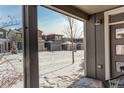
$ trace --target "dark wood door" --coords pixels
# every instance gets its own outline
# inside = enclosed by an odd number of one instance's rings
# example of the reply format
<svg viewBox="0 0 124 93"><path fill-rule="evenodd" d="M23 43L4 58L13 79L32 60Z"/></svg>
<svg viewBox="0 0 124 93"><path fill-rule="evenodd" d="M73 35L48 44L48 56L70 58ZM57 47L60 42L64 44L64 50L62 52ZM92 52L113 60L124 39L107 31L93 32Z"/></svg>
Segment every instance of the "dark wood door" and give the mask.
<svg viewBox="0 0 124 93"><path fill-rule="evenodd" d="M111 48L111 77L115 77L119 75L124 74L124 24L116 24L118 25L114 25L110 26L110 31L111 45L110 44Z"/></svg>

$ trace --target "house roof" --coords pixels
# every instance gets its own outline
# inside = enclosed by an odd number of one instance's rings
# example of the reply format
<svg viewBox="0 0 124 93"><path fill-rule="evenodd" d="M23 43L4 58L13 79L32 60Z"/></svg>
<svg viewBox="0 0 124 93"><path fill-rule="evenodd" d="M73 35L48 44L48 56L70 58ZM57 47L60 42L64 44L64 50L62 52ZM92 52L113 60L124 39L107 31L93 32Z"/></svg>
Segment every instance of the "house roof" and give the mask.
<svg viewBox="0 0 124 93"><path fill-rule="evenodd" d="M65 45L69 45L73 44L69 41L67 41L61 44ZM77 43L72 43L75 44Z"/></svg>
<svg viewBox="0 0 124 93"><path fill-rule="evenodd" d="M6 31L6 32L8 31L2 28L0 28L0 31Z"/></svg>
<svg viewBox="0 0 124 93"><path fill-rule="evenodd" d="M16 33L22 33L22 31L19 31L15 29L13 30L8 30Z"/></svg>
<svg viewBox="0 0 124 93"><path fill-rule="evenodd" d="M65 45L68 44L73 44L69 41L67 41L61 44Z"/></svg>
<svg viewBox="0 0 124 93"><path fill-rule="evenodd" d="M47 35L45 36L62 36L64 35L56 34L49 34Z"/></svg>

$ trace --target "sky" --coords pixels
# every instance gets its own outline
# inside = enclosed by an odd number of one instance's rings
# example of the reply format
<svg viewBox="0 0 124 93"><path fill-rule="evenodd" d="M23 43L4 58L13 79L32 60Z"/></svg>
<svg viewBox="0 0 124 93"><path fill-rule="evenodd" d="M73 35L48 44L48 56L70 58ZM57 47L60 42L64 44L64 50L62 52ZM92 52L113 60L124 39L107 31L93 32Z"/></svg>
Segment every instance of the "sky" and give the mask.
<svg viewBox="0 0 124 93"><path fill-rule="evenodd" d="M64 36L65 29L67 25L66 25L67 23L66 16L64 15L49 9L39 6L37 7L38 11L37 9L38 23L38 29L42 30L43 32L43 34L63 34ZM8 25L9 24L8 20L10 20L10 17L7 16L9 16L13 17L13 20L15 17L16 21L20 24L18 25L10 26L7 28L4 29L8 29L12 28L10 29L18 28L22 27L22 6L10 5L0 5L0 27L2 27L4 23L5 25L6 21ZM81 26L83 31L83 22L79 21L76 20L77 23L80 29ZM84 35L80 36L83 37L83 36ZM13 23L15 22L14 20Z"/></svg>
<svg viewBox="0 0 124 93"><path fill-rule="evenodd" d="M8 28L7 27L3 29L9 29L9 28L12 28L13 29L13 28L18 28L22 26L22 12L21 11L22 10L22 7L21 6L13 6L13 5L8 5L6 6L6 5L0 5L0 27L6 26L4 25L3 24L7 23L7 24L11 24L9 23L10 21L9 20L12 18L13 19L13 23L15 23L15 19L16 19L20 25L9 26ZM9 16L11 16L9 17ZM12 17L10 18L10 17Z"/></svg>

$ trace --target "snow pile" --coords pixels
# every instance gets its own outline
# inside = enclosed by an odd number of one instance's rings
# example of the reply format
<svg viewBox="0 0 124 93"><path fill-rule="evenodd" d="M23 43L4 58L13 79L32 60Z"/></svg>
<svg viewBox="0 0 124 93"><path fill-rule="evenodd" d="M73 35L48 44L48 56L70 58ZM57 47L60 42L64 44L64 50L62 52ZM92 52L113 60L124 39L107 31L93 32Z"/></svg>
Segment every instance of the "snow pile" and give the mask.
<svg viewBox="0 0 124 93"><path fill-rule="evenodd" d="M18 59L23 55L16 55L12 56L14 55L5 54L1 54L0 57L1 57L0 60L0 87L6 88L7 87L11 87L18 81L22 81L23 79L22 70L21 70L22 69L21 64L22 66L22 59ZM20 68L21 66L21 68L20 70Z"/></svg>

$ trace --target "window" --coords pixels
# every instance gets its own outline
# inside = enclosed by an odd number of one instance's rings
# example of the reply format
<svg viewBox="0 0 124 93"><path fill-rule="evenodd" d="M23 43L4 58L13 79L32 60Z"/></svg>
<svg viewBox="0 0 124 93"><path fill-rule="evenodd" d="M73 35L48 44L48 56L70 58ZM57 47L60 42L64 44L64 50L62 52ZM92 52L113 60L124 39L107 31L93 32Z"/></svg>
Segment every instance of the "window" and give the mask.
<svg viewBox="0 0 124 93"><path fill-rule="evenodd" d="M0 38L3 38L3 32L0 32Z"/></svg>
<svg viewBox="0 0 124 93"><path fill-rule="evenodd" d="M124 72L124 62L116 62L116 71L119 72Z"/></svg>
<svg viewBox="0 0 124 93"><path fill-rule="evenodd" d="M22 42L18 42L17 45L18 50L22 50Z"/></svg>
<svg viewBox="0 0 124 93"><path fill-rule="evenodd" d="M119 55L124 55L124 45L116 45L116 54Z"/></svg>
<svg viewBox="0 0 124 93"><path fill-rule="evenodd" d="M120 28L122 29L116 29L116 37L117 39L124 38L124 28Z"/></svg>

